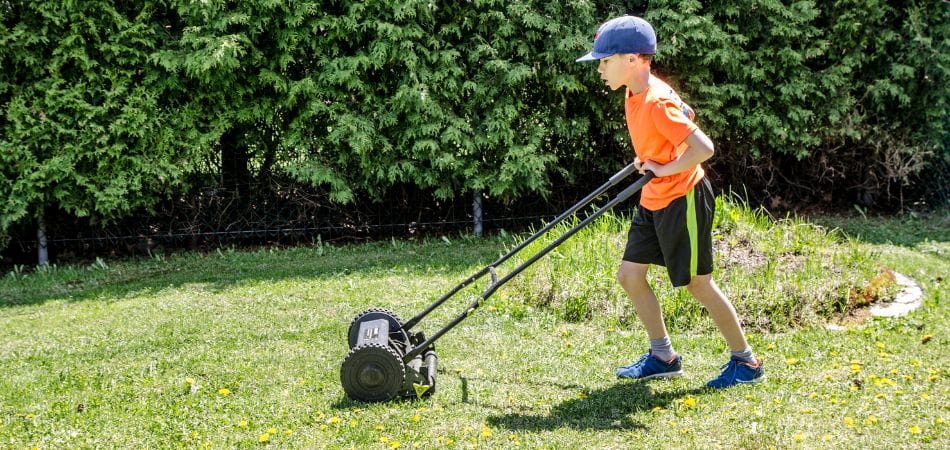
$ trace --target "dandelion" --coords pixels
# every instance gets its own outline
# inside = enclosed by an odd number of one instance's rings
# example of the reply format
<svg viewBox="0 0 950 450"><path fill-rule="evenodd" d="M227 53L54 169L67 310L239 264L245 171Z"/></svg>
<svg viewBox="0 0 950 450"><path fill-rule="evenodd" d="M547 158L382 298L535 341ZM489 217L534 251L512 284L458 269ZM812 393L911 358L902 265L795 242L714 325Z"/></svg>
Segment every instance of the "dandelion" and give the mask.
<svg viewBox="0 0 950 450"><path fill-rule="evenodd" d="M226 396L230 395L231 391L227 388L222 388L217 392L222 396Z"/></svg>
<svg viewBox="0 0 950 450"><path fill-rule="evenodd" d="M796 365L799 363L799 359L797 358L791 357L793 358L788 358L786 359L786 363L789 365Z"/></svg>
<svg viewBox="0 0 950 450"><path fill-rule="evenodd" d="M268 433L263 433L259 438L259 443L266 443L270 441L270 437L272 436Z"/></svg>
<svg viewBox="0 0 950 450"><path fill-rule="evenodd" d="M768 350L774 350L776 347L777 346L773 343L770 343L767 347Z"/></svg>
<svg viewBox="0 0 950 450"><path fill-rule="evenodd" d="M353 428L357 427L359 422L355 419L351 419L350 423L349 421L349 425L352 429Z"/></svg>
<svg viewBox="0 0 950 450"><path fill-rule="evenodd" d="M683 402L684 406L689 407L694 407L696 404L696 399L690 396L686 398Z"/></svg>
<svg viewBox="0 0 950 450"><path fill-rule="evenodd" d="M246 420L241 420L238 425L239 427L243 428L247 428L248 426L248 421Z"/></svg>
<svg viewBox="0 0 950 450"><path fill-rule="evenodd" d="M794 436L794 440L797 442L799 442L803 441L804 437L803 433L796 433Z"/></svg>
<svg viewBox="0 0 950 450"><path fill-rule="evenodd" d="M849 417L845 417L844 420L844 424L849 427L853 427L855 424L855 422L853 418Z"/></svg>
<svg viewBox="0 0 950 450"><path fill-rule="evenodd" d="M420 422L421 418L421 417L418 413L411 418L412 423L416 423Z"/></svg>
<svg viewBox="0 0 950 450"><path fill-rule="evenodd" d="M186 384L191 385L195 383L195 380L193 378L189 377L185 379Z"/></svg>
<svg viewBox="0 0 950 450"><path fill-rule="evenodd" d="M488 438L492 436L492 432L490 428L486 425L483 425L481 429L481 437L484 438Z"/></svg>
<svg viewBox="0 0 950 450"><path fill-rule="evenodd" d="M334 416L328 420L328 424L333 425L338 425L341 421L340 417Z"/></svg>
<svg viewBox="0 0 950 450"><path fill-rule="evenodd" d="M868 426L876 424L879 420L874 415L870 415L872 416L867 417L864 422L865 425Z"/></svg>
<svg viewBox="0 0 950 450"><path fill-rule="evenodd" d="M908 430L911 434L919 434L921 433L921 429L918 426L914 425L915 426L911 426Z"/></svg>
<svg viewBox="0 0 950 450"><path fill-rule="evenodd" d="M943 424L945 423L945 419L941 418L937 418L935 422L937 423L935 424Z"/></svg>
<svg viewBox="0 0 950 450"><path fill-rule="evenodd" d="M832 438L831 435L826 434L822 436L822 440L825 442L830 442L831 438Z"/></svg>
<svg viewBox="0 0 950 450"><path fill-rule="evenodd" d="M293 430L287 429L284 432L285 436L291 436L293 434Z"/></svg>
<svg viewBox="0 0 950 450"><path fill-rule="evenodd" d="M852 372L856 373L861 371L862 369L860 364L851 363L850 367L852 371Z"/></svg>
<svg viewBox="0 0 950 450"><path fill-rule="evenodd" d="M391 441L389 447L389 448L394 450L399 448L401 445L402 444L398 441Z"/></svg>

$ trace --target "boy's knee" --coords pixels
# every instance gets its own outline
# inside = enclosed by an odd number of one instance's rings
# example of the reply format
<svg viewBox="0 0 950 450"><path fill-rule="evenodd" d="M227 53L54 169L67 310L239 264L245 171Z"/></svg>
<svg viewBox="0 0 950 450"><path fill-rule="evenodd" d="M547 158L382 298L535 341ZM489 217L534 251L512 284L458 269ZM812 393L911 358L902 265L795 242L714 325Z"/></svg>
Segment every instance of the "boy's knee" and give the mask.
<svg viewBox="0 0 950 450"><path fill-rule="evenodd" d="M619 283L623 286L632 286L641 283L645 284L646 282L647 265L640 264L624 261L621 264L617 272L617 278Z"/></svg>

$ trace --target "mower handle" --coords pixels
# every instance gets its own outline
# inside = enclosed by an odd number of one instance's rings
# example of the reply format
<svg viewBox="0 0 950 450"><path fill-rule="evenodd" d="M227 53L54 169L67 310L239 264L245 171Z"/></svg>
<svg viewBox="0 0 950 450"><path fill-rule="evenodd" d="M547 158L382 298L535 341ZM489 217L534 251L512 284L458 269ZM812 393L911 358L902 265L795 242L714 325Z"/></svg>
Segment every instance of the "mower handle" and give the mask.
<svg viewBox="0 0 950 450"><path fill-rule="evenodd" d="M419 314L408 321L403 325L403 329L407 331L414 327L426 316L465 287L491 272L493 280L492 284L495 284L494 268L500 265L565 219L569 217L601 195L607 190L616 185L631 174L638 170L635 163L631 163L614 175L605 183L545 226L527 239L492 263L459 284L432 304Z"/></svg>
<svg viewBox="0 0 950 450"><path fill-rule="evenodd" d="M416 346L403 357L403 361L409 361L426 350L440 337L457 325L476 309L491 295L500 287L558 246L594 220L618 204L626 200L638 191L646 184L655 177L652 171L646 171L642 177L619 193L617 196L588 216L581 222L570 229L546 247L512 270L498 281L494 280L494 264L488 266L475 275L464 282L438 301L426 311L410 321L402 328L409 329L410 325L415 325L425 315L463 287L486 273L491 270L493 281L483 293L466 310L447 325L435 333L425 341ZM595 191L598 195L611 186L630 174L634 169L627 172L634 164L630 164L614 177L621 176L615 182L613 177L602 187ZM568 211L573 212L593 200L593 193L583 200ZM524 243L498 260L504 261L526 246ZM524 242L531 242L551 228L550 224ZM564 213L551 224L556 223L564 219L568 213Z"/></svg>

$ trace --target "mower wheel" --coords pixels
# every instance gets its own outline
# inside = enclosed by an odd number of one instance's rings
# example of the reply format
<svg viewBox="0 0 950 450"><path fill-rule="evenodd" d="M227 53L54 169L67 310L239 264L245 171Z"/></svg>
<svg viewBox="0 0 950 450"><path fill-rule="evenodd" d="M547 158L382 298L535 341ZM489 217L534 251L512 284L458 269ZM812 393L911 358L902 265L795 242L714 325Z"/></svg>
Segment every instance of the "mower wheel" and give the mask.
<svg viewBox="0 0 950 450"><path fill-rule="evenodd" d="M348 330L348 344L351 349L357 345L359 334L360 324L371 320L386 319L389 323L390 332L394 332L402 329L403 321L398 315L388 309L376 308L370 308L360 313L352 320Z"/></svg>
<svg viewBox="0 0 950 450"><path fill-rule="evenodd" d="M351 350L343 361L341 369L341 383L348 397L355 400L367 402L387 401L397 396L404 382L406 369L401 357L391 348L375 343L368 343Z"/></svg>

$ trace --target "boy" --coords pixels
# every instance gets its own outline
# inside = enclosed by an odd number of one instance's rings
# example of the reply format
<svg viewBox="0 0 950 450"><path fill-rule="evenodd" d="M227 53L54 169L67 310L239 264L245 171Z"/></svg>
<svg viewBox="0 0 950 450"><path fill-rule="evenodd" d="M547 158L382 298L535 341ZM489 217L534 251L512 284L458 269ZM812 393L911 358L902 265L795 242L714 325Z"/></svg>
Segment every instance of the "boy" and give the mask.
<svg viewBox="0 0 950 450"><path fill-rule="evenodd" d="M647 281L646 275L650 264L665 266L674 287L684 286L707 310L733 352L721 375L706 384L713 388L722 388L741 383L755 383L765 379L761 361L756 358L745 338L735 310L711 278L713 258L711 232L715 203L711 186L699 164L713 156L713 142L692 122L693 112L668 85L651 75L651 60L656 51L656 35L651 25L640 17L624 16L603 23L595 36L592 51L576 61L599 61L598 71L606 85L613 91L625 85L625 117L636 155L634 161L641 173L652 171L656 177L643 188L639 207L633 219L624 256L616 277L634 304L637 315L645 327L651 341L649 352L632 364L617 369L617 377L635 379L670 378L682 375L681 358L672 347L657 299Z"/></svg>

